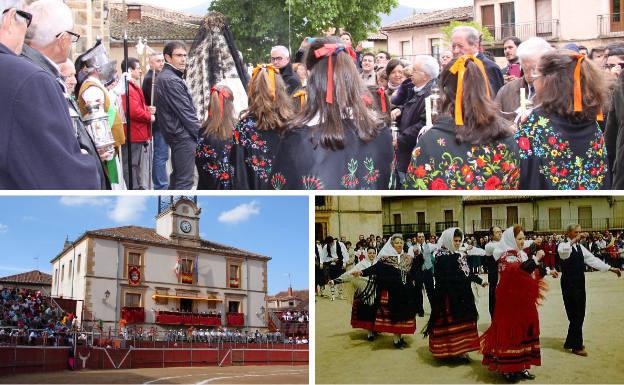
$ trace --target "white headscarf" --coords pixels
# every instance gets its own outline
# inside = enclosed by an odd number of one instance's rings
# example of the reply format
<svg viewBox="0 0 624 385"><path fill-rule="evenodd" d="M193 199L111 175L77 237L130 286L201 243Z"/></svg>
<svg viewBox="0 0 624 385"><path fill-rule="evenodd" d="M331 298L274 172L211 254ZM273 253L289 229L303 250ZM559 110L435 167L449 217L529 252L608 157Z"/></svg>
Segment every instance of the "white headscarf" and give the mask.
<svg viewBox="0 0 624 385"><path fill-rule="evenodd" d="M443 231L437 243L437 249L444 248L452 252L457 252L453 245L453 241L454 235L456 230L460 230L459 228L453 227ZM464 237L462 231L462 238L461 242L463 245Z"/></svg>
<svg viewBox="0 0 624 385"><path fill-rule="evenodd" d="M503 232L500 242L497 245L497 247L494 251L493 255L496 260L500 259L500 257L508 251L516 251L524 262L529 258L524 251L519 249L514 235L514 230L512 226Z"/></svg>
<svg viewBox="0 0 624 385"><path fill-rule="evenodd" d="M392 240L397 237L403 239L402 235L400 234L393 234L385 244L379 252L375 258L373 264L380 260L383 257L389 256L394 257L399 257L400 255L394 248L392 244Z"/></svg>

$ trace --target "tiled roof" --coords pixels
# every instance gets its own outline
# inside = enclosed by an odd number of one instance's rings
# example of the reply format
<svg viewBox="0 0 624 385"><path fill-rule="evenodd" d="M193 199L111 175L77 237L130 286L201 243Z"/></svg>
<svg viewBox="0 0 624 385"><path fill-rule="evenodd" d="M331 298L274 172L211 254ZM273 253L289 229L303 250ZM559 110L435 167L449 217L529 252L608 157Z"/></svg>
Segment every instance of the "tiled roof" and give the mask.
<svg viewBox="0 0 624 385"><path fill-rule="evenodd" d="M380 30L387 31L410 28L430 25L443 24L455 20L464 21L473 19L473 6L462 7L438 10L424 13L418 13L404 19L394 22L382 27Z"/></svg>
<svg viewBox="0 0 624 385"><path fill-rule="evenodd" d="M0 282L13 283L36 284L51 285L52 281L52 275L44 273L38 270L34 270L32 271L18 274L4 277L0 278Z"/></svg>
<svg viewBox="0 0 624 385"><path fill-rule="evenodd" d="M275 300L273 299L287 300L293 298L300 300L303 302L307 303L308 301L309 295L309 291L307 290L293 290L293 297L289 296L289 295L288 291L283 291L276 294L272 296L268 296L266 300Z"/></svg>
<svg viewBox="0 0 624 385"><path fill-rule="evenodd" d="M150 41L169 40L194 40L202 22L203 18L198 16L174 11L164 8L141 4L141 22L130 21L127 23L128 29L128 39L134 41L140 37L148 39L148 45ZM111 2L109 14L110 26L110 32L112 40L123 40L124 30L124 26L126 15L121 2ZM139 4L136 1L132 4Z"/></svg>
<svg viewBox="0 0 624 385"><path fill-rule="evenodd" d="M174 247L178 245L175 241L170 240L158 234L155 229L137 226L124 226L120 227L100 229L87 231L83 236L105 237L109 237L121 240L125 240L160 244L164 246L172 246ZM200 248L209 252L218 253L243 257L251 257L269 259L268 257L244 250L229 246L206 240L200 239Z"/></svg>
<svg viewBox="0 0 624 385"><path fill-rule="evenodd" d="M367 36L367 40L372 41L386 40L388 39L387 36L380 33L369 33Z"/></svg>

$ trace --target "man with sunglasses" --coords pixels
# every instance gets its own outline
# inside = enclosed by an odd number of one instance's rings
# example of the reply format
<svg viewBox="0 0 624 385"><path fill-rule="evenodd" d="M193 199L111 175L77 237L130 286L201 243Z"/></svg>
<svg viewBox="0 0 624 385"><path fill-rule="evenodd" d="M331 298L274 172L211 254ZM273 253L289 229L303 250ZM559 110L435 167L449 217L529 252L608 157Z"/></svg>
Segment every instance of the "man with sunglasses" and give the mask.
<svg viewBox="0 0 624 385"><path fill-rule="evenodd" d="M0 189L99 189L97 175L96 162L91 156L82 152L79 147L61 87L50 73L20 56L26 32L33 16L25 10L25 0L0 0L0 85L0 104L3 108L0 118L0 166Z"/></svg>
<svg viewBox="0 0 624 385"><path fill-rule="evenodd" d="M282 78L286 84L288 93L292 95L298 89L302 87L301 83L297 75L293 71L289 50L284 46L274 46L271 51L271 64L280 71Z"/></svg>
<svg viewBox="0 0 624 385"><path fill-rule="evenodd" d="M71 10L67 5L56 0L37 0L28 7L32 15L32 23L28 30L26 38L27 43L23 47L22 55L55 78L66 99L69 113L73 123L76 137L80 148L92 156L96 163L100 185L99 189L110 189L102 164L93 140L86 129L81 119L77 103L69 95L74 91L67 89L60 71L60 65L65 63L69 57L73 42L77 42L80 35L70 31L74 25Z"/></svg>

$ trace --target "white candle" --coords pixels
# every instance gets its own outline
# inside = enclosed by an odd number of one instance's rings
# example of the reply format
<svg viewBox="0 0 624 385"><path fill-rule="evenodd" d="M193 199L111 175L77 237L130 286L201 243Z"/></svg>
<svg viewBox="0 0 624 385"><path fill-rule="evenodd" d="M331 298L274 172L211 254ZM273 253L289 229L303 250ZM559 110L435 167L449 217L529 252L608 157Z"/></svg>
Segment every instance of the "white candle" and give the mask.
<svg viewBox="0 0 624 385"><path fill-rule="evenodd" d="M432 126L432 107L431 96L430 96L425 99L426 117L426 126Z"/></svg>
<svg viewBox="0 0 624 385"><path fill-rule="evenodd" d="M525 88L521 88L520 91L520 103L521 111L524 112L526 111L526 90Z"/></svg>

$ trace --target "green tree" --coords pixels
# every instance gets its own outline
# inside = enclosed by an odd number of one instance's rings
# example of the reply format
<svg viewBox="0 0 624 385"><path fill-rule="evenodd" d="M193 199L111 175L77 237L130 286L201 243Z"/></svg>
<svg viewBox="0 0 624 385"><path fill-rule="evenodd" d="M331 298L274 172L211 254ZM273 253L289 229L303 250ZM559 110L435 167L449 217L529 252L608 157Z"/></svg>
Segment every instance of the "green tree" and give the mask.
<svg viewBox="0 0 624 385"><path fill-rule="evenodd" d="M380 13L390 13L398 4L398 0L213 0L209 8L210 11L218 11L226 16L238 48L243 54L245 62L267 62L270 58L270 47L277 45L289 45L293 54L297 49L305 36L318 36L331 27L341 28L350 32L355 42L365 40L368 33L377 30L381 22Z"/></svg>
<svg viewBox="0 0 624 385"><path fill-rule="evenodd" d="M452 21L449 25L444 27L441 29L444 35L444 39L447 44L450 44L452 39L452 30L459 26L469 26L475 28L481 34L482 38L482 43L486 44L494 42L494 39L490 32L487 28L476 22L458 21Z"/></svg>

